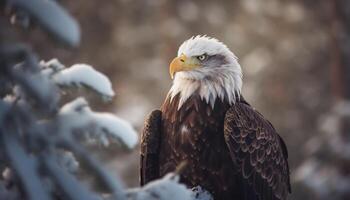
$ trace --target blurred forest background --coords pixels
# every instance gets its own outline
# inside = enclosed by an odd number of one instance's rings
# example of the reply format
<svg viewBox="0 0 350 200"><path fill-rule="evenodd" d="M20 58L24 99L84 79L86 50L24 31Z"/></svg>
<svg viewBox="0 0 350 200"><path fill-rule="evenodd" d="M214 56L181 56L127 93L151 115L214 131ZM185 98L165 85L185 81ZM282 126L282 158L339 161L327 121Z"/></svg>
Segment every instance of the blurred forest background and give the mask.
<svg viewBox="0 0 350 200"><path fill-rule="evenodd" d="M106 74L113 82L117 95L113 103L107 105L93 105L103 111L115 112L123 118L129 120L137 129L141 129L145 116L154 109L159 108L171 85L168 69L169 62L176 55L178 46L185 40L194 35L205 34L217 38L226 44L238 56L244 72L243 94L247 100L270 120L286 142L289 150L289 160L293 185L291 199L349 199L350 193L350 31L350 3L346 0L322 0L318 1L302 0L240 0L198 1L178 0L174 1L158 0L109 0L97 1L89 0L59 1L80 23L82 30L82 45L74 51L69 50L49 42L48 36L37 28L20 36L24 42L29 40L33 45L34 50L46 60L56 57L68 65L79 62L90 64ZM118 152L114 149L103 149L96 149L96 154L105 161L110 169L120 173L128 186L138 186L138 149L132 152ZM114 159L118 153L120 159ZM101 152L109 151L107 155Z"/></svg>

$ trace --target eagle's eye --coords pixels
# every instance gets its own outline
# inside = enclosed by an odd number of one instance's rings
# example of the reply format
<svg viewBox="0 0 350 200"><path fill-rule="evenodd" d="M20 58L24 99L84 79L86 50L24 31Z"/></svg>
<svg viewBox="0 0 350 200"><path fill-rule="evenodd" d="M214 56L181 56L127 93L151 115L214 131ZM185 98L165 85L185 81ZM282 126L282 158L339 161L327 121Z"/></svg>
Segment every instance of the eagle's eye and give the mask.
<svg viewBox="0 0 350 200"><path fill-rule="evenodd" d="M201 54L203 55L197 56L197 58L198 60L203 61L207 59L207 55L205 54Z"/></svg>

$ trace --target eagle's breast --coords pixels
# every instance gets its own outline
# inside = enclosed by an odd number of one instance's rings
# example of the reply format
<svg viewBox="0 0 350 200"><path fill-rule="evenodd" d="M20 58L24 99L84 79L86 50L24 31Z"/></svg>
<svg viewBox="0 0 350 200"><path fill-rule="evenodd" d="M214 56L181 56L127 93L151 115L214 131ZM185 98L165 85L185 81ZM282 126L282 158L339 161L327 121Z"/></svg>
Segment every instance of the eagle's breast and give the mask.
<svg viewBox="0 0 350 200"><path fill-rule="evenodd" d="M161 176L173 171L182 161L186 161L188 164L183 174L181 174L181 180L190 187L194 187L200 185L215 195L218 191L222 191L229 190L230 186L234 185L233 180L234 173L232 161L226 144L224 138L223 130L225 114L230 107L229 103L217 99L213 108L204 100L199 95L193 94L178 110L178 105L180 97L177 94L171 101L169 96L162 106L162 119L160 152L159 163ZM221 188L213 188L219 186Z"/></svg>

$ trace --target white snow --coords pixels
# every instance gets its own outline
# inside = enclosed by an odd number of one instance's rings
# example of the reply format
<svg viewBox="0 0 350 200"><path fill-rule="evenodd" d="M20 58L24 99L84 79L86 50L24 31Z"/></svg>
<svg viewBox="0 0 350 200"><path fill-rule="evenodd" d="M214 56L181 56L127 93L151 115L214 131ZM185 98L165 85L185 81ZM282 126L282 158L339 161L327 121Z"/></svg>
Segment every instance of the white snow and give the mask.
<svg viewBox="0 0 350 200"><path fill-rule="evenodd" d="M56 84L61 85L68 86L73 85L82 86L82 85L90 88L96 91L101 94L109 97L113 97L115 94L112 88L112 85L109 79L103 74L97 71L92 67L90 65L84 64L75 64L69 68L65 69L62 70L53 75L53 79Z"/></svg>
<svg viewBox="0 0 350 200"><path fill-rule="evenodd" d="M138 136L136 132L130 124L126 121L116 116L109 113L101 113L93 112L88 105L87 101L81 97L75 100L64 105L60 110L58 115L59 117L58 119L61 124L62 131L66 133L72 131L72 130L88 128L89 130L90 135L97 139L105 145L109 145L109 139L115 140L120 142L129 148L133 148L137 144L138 140Z"/></svg>
<svg viewBox="0 0 350 200"><path fill-rule="evenodd" d="M46 62L44 61L40 61L40 63L39 63L42 69L41 73L44 75L51 76L55 73L62 70L66 68L63 64L59 62L57 58L54 58Z"/></svg>
<svg viewBox="0 0 350 200"><path fill-rule="evenodd" d="M162 178L163 179L158 179L151 182L147 184L141 188L136 188L129 190L127 195L129 200L213 200L213 198L209 192L204 189L200 186L195 187L189 190L184 184L178 182L180 178L178 174L169 173Z"/></svg>
<svg viewBox="0 0 350 200"><path fill-rule="evenodd" d="M192 199L195 200L213 200L213 198L211 194L206 190L201 187L202 186L199 186L192 188Z"/></svg>
<svg viewBox="0 0 350 200"><path fill-rule="evenodd" d="M69 172L71 173L75 173L77 172L79 167L79 163L76 159L73 153L68 151L58 151L57 153L56 151L57 157L57 161L60 166L64 168Z"/></svg>
<svg viewBox="0 0 350 200"><path fill-rule="evenodd" d="M145 187L130 190L128 194L128 198L134 200L192 200L192 192L188 189L187 189L185 185L179 183L179 176L172 173L169 173L162 178L151 182L144 186Z"/></svg>

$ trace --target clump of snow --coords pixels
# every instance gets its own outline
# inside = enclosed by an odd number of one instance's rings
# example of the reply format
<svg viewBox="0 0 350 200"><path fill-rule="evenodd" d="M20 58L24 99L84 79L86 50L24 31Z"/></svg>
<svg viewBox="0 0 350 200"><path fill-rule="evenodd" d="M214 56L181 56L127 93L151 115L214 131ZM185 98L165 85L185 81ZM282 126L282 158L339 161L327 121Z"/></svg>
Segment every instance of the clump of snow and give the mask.
<svg viewBox="0 0 350 200"><path fill-rule="evenodd" d="M59 165L64 168L69 172L72 173L76 173L78 171L79 167L79 163L76 159L73 153L68 151L58 151L57 154L57 160Z"/></svg>
<svg viewBox="0 0 350 200"><path fill-rule="evenodd" d="M214 200L212 196L208 191L204 189L200 186L195 186L197 187L192 188L193 193L192 194L192 199L195 200Z"/></svg>
<svg viewBox="0 0 350 200"><path fill-rule="evenodd" d="M63 64L59 62L57 58L55 58L46 62L44 61L40 61L40 65L42 69L41 72L43 75L52 76L53 74L58 72L66 68Z"/></svg>
<svg viewBox="0 0 350 200"><path fill-rule="evenodd" d="M211 194L200 186L195 187L189 190L184 184L178 182L180 178L178 174L170 173L166 175L161 179L155 180L149 183L141 188L137 188L129 190L127 195L129 200L214 200Z"/></svg>
<svg viewBox="0 0 350 200"><path fill-rule="evenodd" d="M56 84L66 86L76 85L79 86L85 86L90 88L98 92L99 93L108 97L113 97L115 94L112 88L112 85L109 79L103 74L97 71L92 67L90 65L84 64L75 64L69 68L61 70L53 75L53 79Z"/></svg>
<svg viewBox="0 0 350 200"><path fill-rule="evenodd" d="M17 100L16 96L12 95L7 95L1 99L3 100L3 101L8 103L12 103L16 100Z"/></svg>
<svg viewBox="0 0 350 200"><path fill-rule="evenodd" d="M58 116L59 121L61 124L62 131L65 133L71 132L73 130L79 130L88 127L93 137L98 139L102 143L105 145L109 145L109 139L117 141L125 145L129 148L132 148L137 145L138 137L136 132L133 128L128 122L116 116L109 113L101 113L93 112L90 108L87 102L84 98L80 97L75 100L64 105L60 110Z"/></svg>
<svg viewBox="0 0 350 200"><path fill-rule="evenodd" d="M137 200L192 200L192 193L191 191L187 189L185 185L179 183L179 176L172 173L169 173L161 179L153 181L141 188L133 189L128 192L128 199Z"/></svg>

